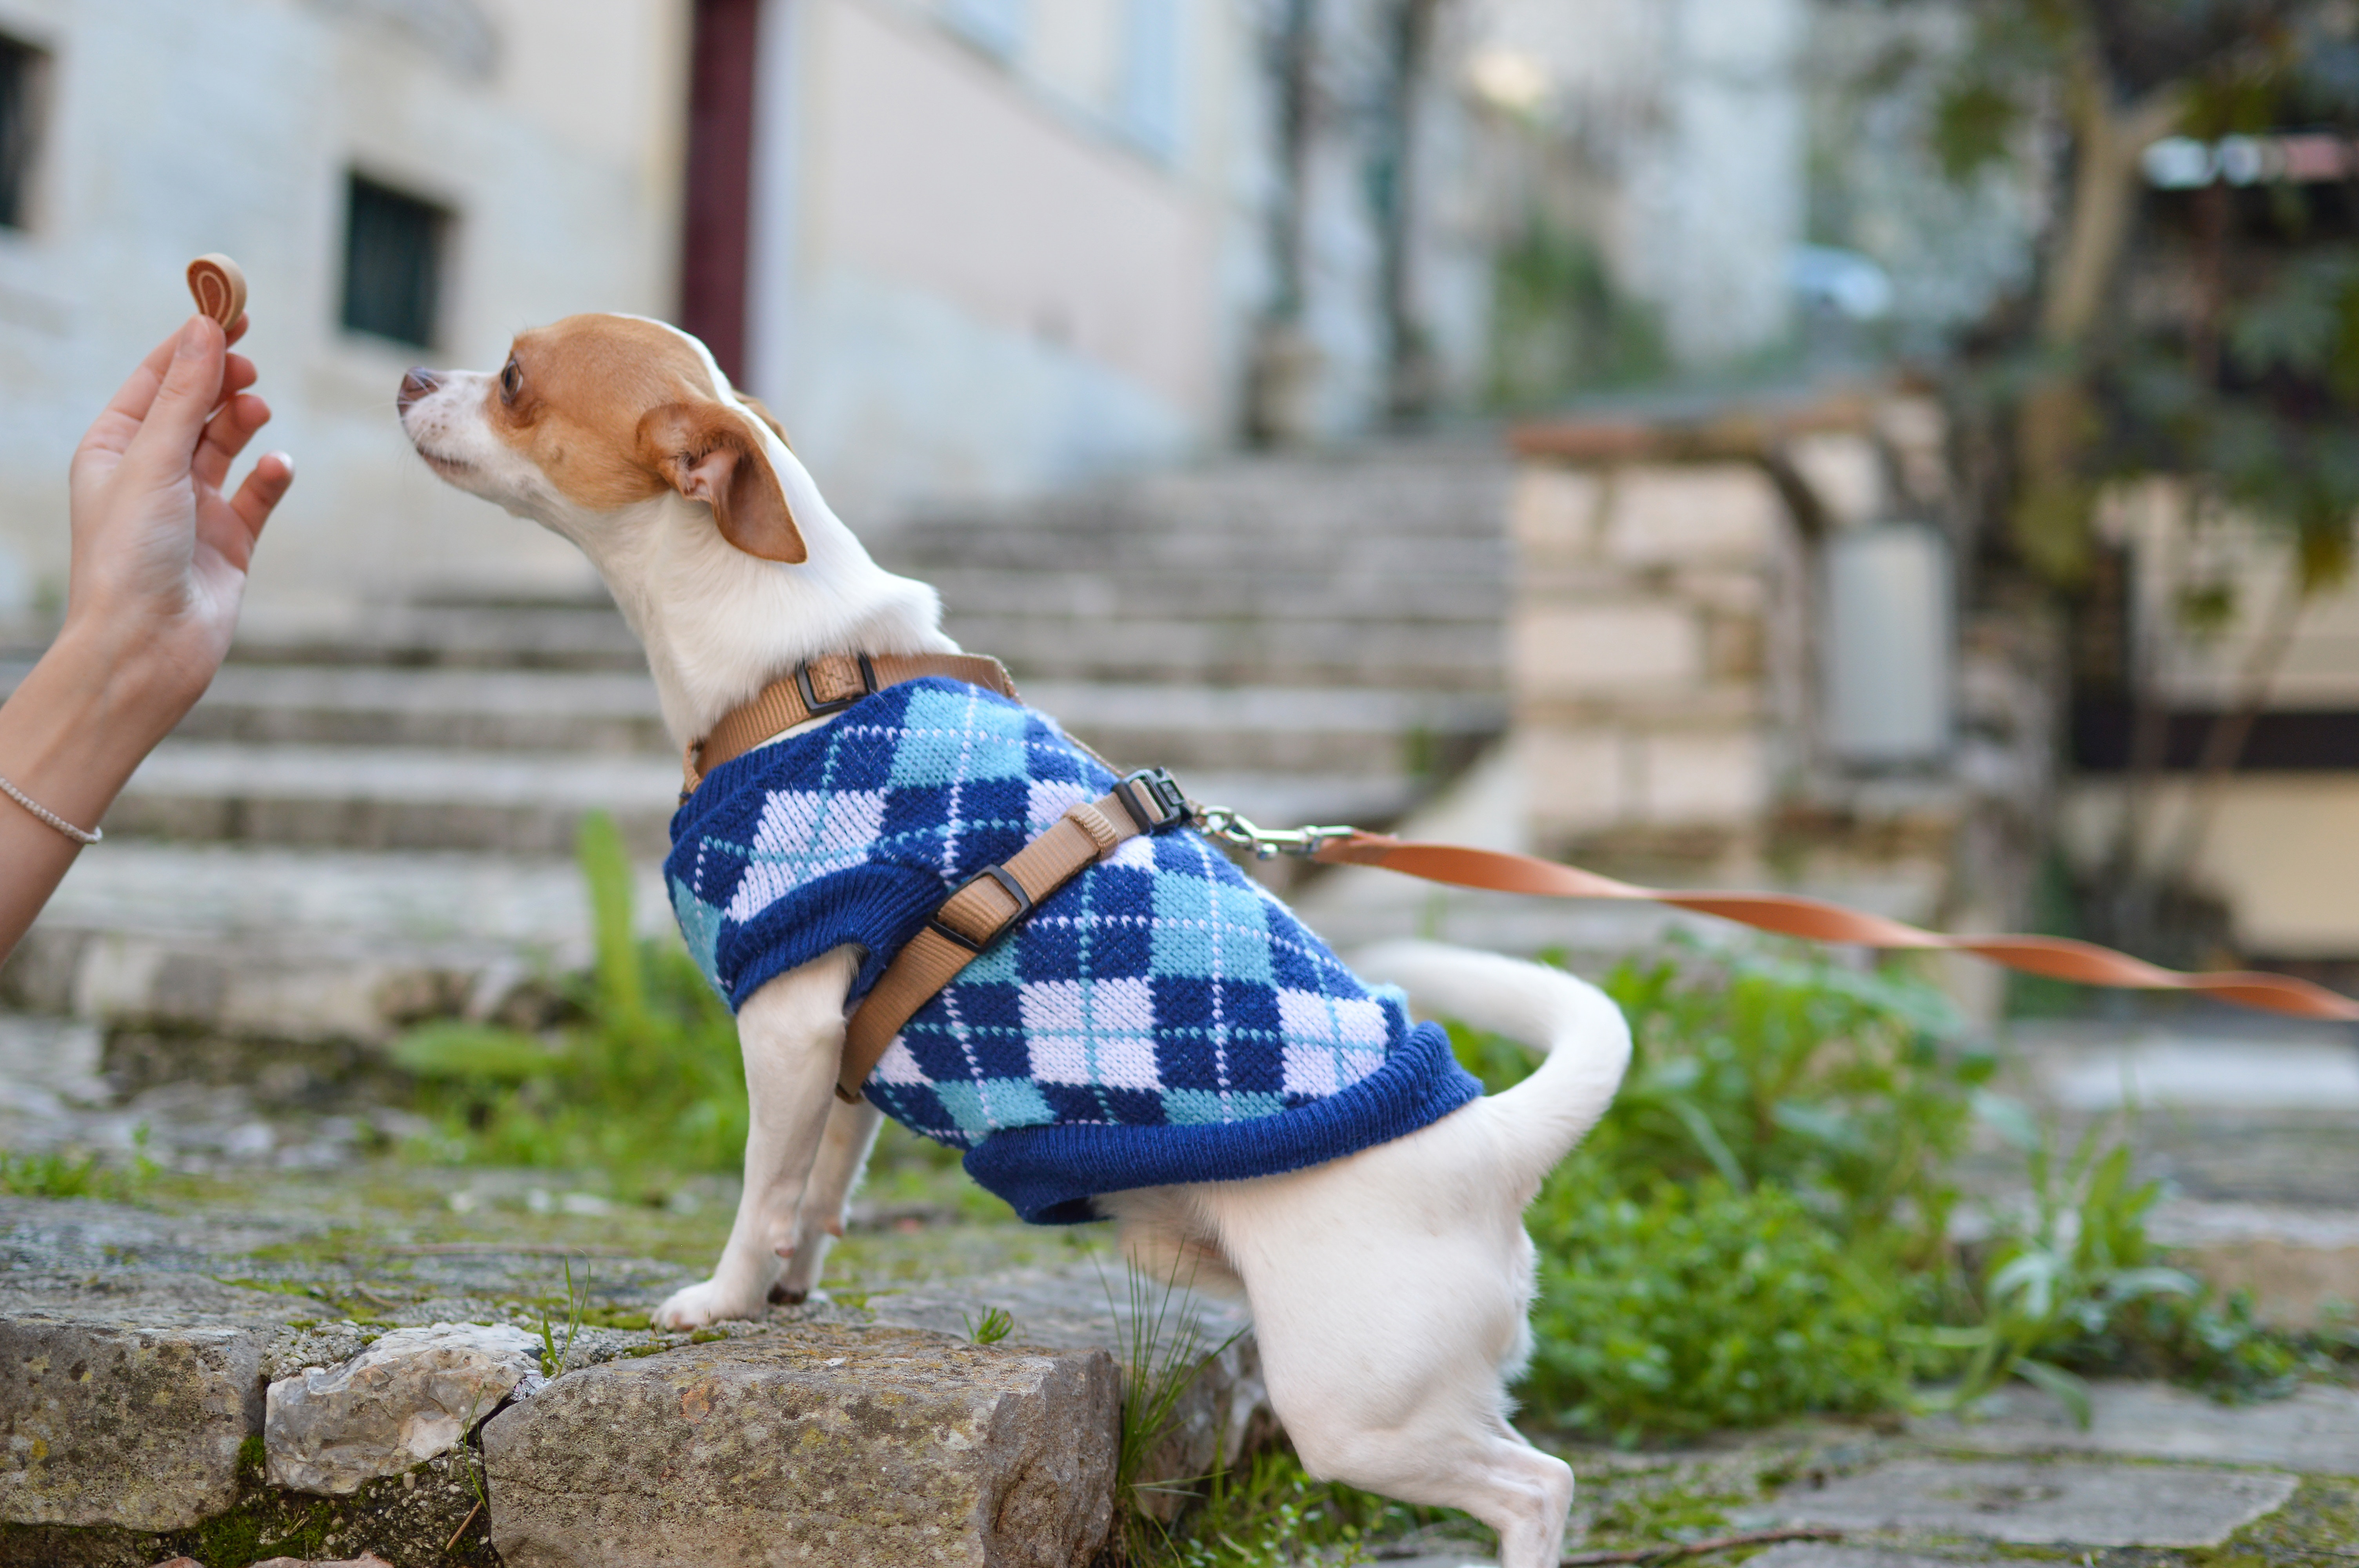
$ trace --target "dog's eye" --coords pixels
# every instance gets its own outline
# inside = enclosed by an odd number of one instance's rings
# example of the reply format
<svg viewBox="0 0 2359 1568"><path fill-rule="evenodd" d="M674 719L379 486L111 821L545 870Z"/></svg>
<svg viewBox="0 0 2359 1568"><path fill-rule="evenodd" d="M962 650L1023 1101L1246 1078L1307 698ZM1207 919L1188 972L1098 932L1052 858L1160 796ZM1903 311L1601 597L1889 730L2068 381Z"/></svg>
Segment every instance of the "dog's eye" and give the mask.
<svg viewBox="0 0 2359 1568"><path fill-rule="evenodd" d="M520 364L512 357L506 363L500 375L500 385L504 400L512 403L520 392L523 379L523 374Z"/></svg>

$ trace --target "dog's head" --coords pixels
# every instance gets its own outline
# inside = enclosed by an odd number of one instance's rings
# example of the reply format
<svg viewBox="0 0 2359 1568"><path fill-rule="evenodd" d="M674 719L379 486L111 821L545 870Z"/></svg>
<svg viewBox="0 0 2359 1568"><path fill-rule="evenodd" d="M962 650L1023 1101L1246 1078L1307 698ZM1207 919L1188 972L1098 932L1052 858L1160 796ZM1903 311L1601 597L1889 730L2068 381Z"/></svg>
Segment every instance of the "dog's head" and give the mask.
<svg viewBox="0 0 2359 1568"><path fill-rule="evenodd" d="M810 554L777 460L783 436L757 406L735 394L701 344L676 329L639 318L586 314L520 334L495 373L410 370L397 399L405 429L420 455L449 482L574 538L602 565L634 524L648 529L673 503L698 503L725 543L746 555L776 562L802 563Z"/></svg>
<svg viewBox="0 0 2359 1568"><path fill-rule="evenodd" d="M716 717L808 656L841 650L894 653L955 647L939 631L939 605L930 588L882 572L831 511L766 409L734 390L703 345L679 330L643 318L585 314L519 334L500 368L488 372L410 370L397 399L404 429L420 455L446 481L547 526L578 545L598 569L647 647L674 733L686 740L702 734Z"/></svg>

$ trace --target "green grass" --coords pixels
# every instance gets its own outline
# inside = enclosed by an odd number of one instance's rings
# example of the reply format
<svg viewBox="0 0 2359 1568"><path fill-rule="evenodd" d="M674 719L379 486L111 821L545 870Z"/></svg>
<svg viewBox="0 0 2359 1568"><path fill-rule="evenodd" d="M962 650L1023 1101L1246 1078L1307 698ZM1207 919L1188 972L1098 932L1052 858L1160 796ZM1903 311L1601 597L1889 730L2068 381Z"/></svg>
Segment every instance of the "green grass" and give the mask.
<svg viewBox="0 0 2359 1568"><path fill-rule="evenodd" d="M1918 982L1767 953L1705 957L1691 951L1618 969L1605 983L1634 1026L1635 1055L1622 1092L1589 1140L1549 1177L1527 1218L1541 1260L1534 1358L1521 1392L1534 1419L1567 1431L1624 1443L1772 1423L1799 1414L1966 1405L2012 1379L2050 1390L2085 1420L2084 1376L2100 1373L2171 1378L2226 1398L2269 1394L2338 1352L2325 1335L2310 1346L2258 1326L2245 1300L2220 1298L2175 1267L2145 1229L2158 1187L2131 1183L2129 1147L2093 1134L2068 1158L1990 1087L1994 1060L1968 1045L1940 995ZM1950 1172L1977 1121L2021 1145L2034 1200L2029 1217L2001 1216L1989 1242L1966 1251L1949 1239L1959 1195ZM1520 1046L1460 1033L1460 1058L1496 1089L1530 1071Z"/></svg>
<svg viewBox="0 0 2359 1568"><path fill-rule="evenodd" d="M103 1163L94 1154L51 1152L35 1155L0 1152L0 1195L58 1199L92 1198L132 1203L147 1195L160 1171L147 1155L147 1130L144 1124L136 1131L133 1161L125 1167Z"/></svg>
<svg viewBox="0 0 2359 1568"><path fill-rule="evenodd" d="M734 1017L702 978L676 937L643 942L635 935L628 860L612 820L593 814L582 828L578 849L593 916L596 957L591 973L571 982L572 1021L539 1035L473 1022L440 1021L415 1029L395 1043L392 1059L419 1080L420 1108L438 1122L438 1135L419 1155L449 1162L603 1171L636 1195L660 1198L677 1174L736 1170L748 1127L746 1103Z"/></svg>

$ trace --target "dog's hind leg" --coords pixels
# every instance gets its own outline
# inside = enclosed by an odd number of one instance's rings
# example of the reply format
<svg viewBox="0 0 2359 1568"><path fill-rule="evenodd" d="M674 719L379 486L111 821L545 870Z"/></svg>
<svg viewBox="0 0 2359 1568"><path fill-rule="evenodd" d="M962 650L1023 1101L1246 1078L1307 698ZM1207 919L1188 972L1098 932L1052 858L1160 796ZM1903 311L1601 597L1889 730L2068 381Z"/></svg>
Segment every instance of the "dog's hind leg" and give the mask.
<svg viewBox="0 0 2359 1568"><path fill-rule="evenodd" d="M768 982L739 1010L738 1025L749 1098L749 1132L745 1152L744 1188L732 1232L711 1279L674 1293L658 1309L654 1320L668 1329L692 1328L723 1319L757 1317L765 1311L770 1287L795 1245L797 1211L828 1129L845 1027L843 1003L856 968L857 950L842 946Z"/></svg>
<svg viewBox="0 0 2359 1568"><path fill-rule="evenodd" d="M1529 1353L1526 1319L1534 1282L1535 1254L1520 1223L1520 1173L1500 1167L1498 1130L1473 1104L1398 1140L1302 1172L1195 1188L1247 1290L1267 1388L1277 1415L1310 1472L1414 1503L1461 1508L1500 1532L1503 1568L1554 1568L1574 1487L1569 1467L1527 1444L1508 1423L1505 1382Z"/></svg>
<svg viewBox="0 0 2359 1568"><path fill-rule="evenodd" d="M804 1188L796 1220L793 1252L781 1277L769 1292L771 1301L789 1304L803 1302L821 1279L823 1261L832 1241L842 1235L850 1199L884 1119L882 1112L864 1098L855 1104L834 1103L818 1158Z"/></svg>

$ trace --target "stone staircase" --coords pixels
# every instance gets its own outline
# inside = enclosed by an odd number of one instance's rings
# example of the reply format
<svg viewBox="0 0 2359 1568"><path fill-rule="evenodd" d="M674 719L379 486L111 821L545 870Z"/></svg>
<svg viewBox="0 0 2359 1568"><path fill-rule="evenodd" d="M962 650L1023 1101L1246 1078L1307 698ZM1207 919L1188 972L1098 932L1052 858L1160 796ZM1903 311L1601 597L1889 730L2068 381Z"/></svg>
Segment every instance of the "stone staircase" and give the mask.
<svg viewBox="0 0 2359 1568"><path fill-rule="evenodd" d="M1397 818L1465 764L1506 723L1504 630L1509 563L1504 527L1510 464L1488 444L1406 444L1321 458L1261 459L1174 473L1024 506L949 512L901 524L875 545L880 560L940 588L952 635L1008 663L1030 699L1118 762L1169 766L1194 793L1273 824L1314 818L1377 824Z"/></svg>
<svg viewBox="0 0 2359 1568"><path fill-rule="evenodd" d="M644 868L640 916L650 931L669 919L654 866L665 847L679 772L636 643L604 600L383 604L324 631L253 618L211 693L141 769L107 818L108 844L83 858L0 979L0 1007L184 1035L373 1043L425 1015L495 1012L520 987L585 960L589 933L571 846L587 813L609 812ZM1030 699L1120 763L1169 765L1195 794L1267 821L1389 821L1429 794L1504 726L1505 461L1484 447L1386 449L1336 459L1242 461L1152 478L1033 506L933 515L879 535L879 558L941 588L954 636L1007 660ZM0 643L0 688L12 687L46 639L33 627Z"/></svg>

